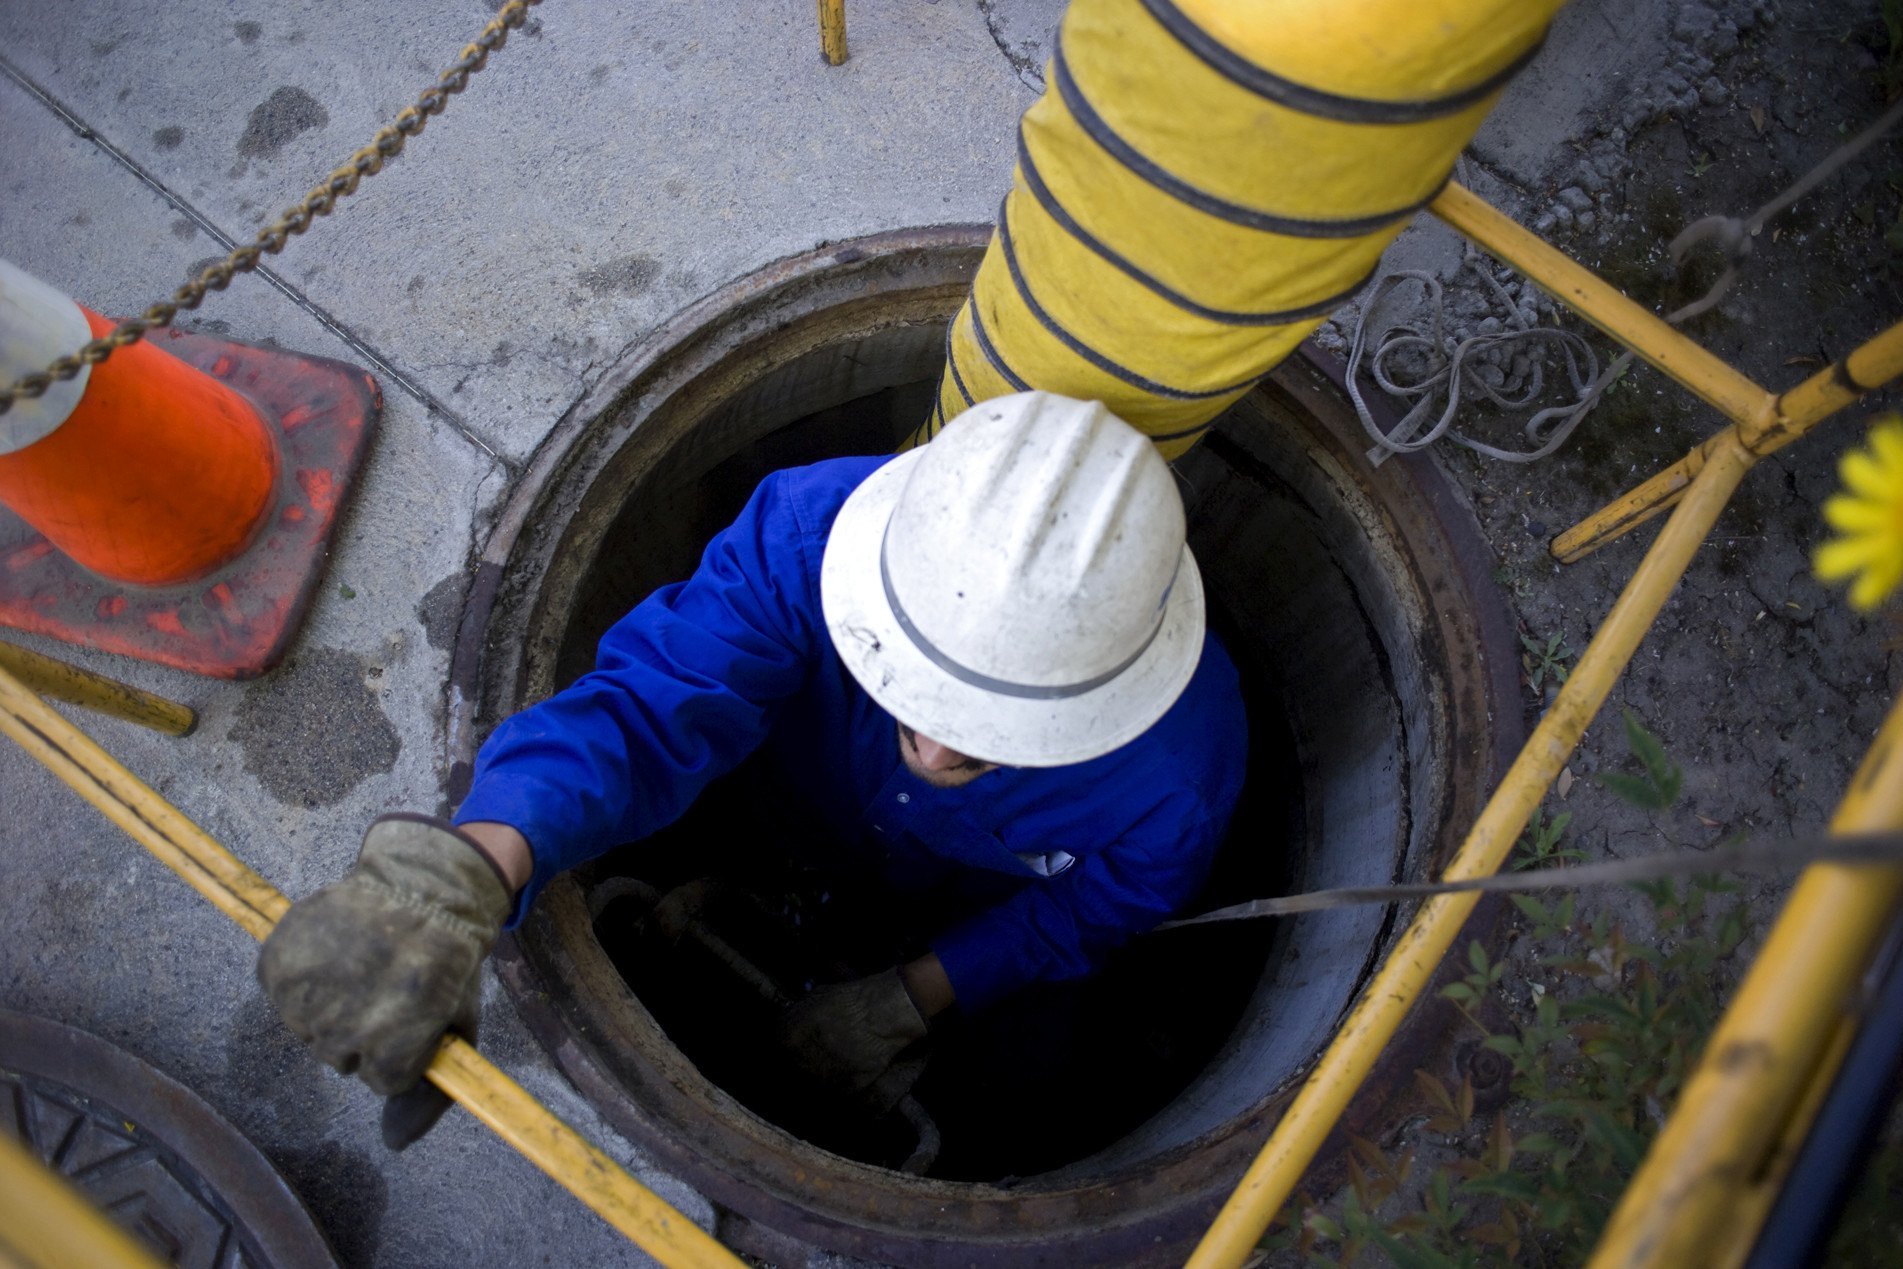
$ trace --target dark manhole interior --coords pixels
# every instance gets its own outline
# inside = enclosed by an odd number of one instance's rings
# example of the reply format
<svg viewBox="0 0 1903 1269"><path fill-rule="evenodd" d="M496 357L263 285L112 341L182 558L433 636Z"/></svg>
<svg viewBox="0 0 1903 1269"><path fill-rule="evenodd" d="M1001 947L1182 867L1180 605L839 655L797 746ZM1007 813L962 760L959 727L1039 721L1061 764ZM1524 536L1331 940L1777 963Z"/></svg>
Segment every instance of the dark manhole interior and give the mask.
<svg viewBox="0 0 1903 1269"><path fill-rule="evenodd" d="M875 972L923 951L925 941L968 907L874 890L844 873L802 863L822 851L800 846L811 816L762 755L718 782L669 830L597 861L588 877L595 936L664 1032L707 1077L752 1111L822 1148L870 1164L951 1180L999 1182L1056 1170L1108 1147L1154 1116L1188 1087L1234 1031L1264 970L1274 936L1267 923L1242 923L1145 936L1125 947L1085 984L1030 991L975 1019L955 1017L938 1028L912 1106L875 1118L831 1099L778 1062L761 1058L782 1001L821 984ZM789 422L692 480L676 482L657 471L646 486L665 493L630 503L604 538L595 580L572 616L557 675L568 682L592 665L594 644L637 598L690 573L705 541L731 520L766 473L831 455L889 452L929 410L935 379L882 390ZM1208 617L1241 669L1251 727L1246 787L1211 878L1190 911L1284 891L1304 835L1304 784L1273 658L1213 596ZM1219 434L1186 467L1227 499L1291 500L1279 479ZM1205 561L1223 557L1222 517L1204 514L1186 474L1192 549ZM922 1137L935 1137L936 1148L921 1155Z"/></svg>

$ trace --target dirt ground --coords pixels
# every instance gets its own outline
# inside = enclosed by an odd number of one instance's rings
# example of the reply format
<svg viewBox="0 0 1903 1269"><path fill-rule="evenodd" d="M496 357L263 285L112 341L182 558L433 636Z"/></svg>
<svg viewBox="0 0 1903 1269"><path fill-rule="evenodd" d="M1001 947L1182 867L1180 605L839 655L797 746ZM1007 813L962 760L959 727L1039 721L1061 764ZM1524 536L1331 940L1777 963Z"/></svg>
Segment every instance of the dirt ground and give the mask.
<svg viewBox="0 0 1903 1269"><path fill-rule="evenodd" d="M1822 827L1903 681L1903 620L1895 607L1864 618L1810 575L1809 553L1825 535L1818 504L1837 488L1836 462L1896 394L1874 396L1758 465L1721 519L1574 758L1546 810L1572 812L1569 842L1590 860L1714 844L1734 834L1800 836ZM1672 5L1671 40L1530 183L1473 158L1466 175L1475 189L1640 301L1665 312L1700 294L1720 270L1715 256L1702 257L1677 279L1665 247L1684 225L1709 214L1747 217L1883 112L1898 93L1903 60L1875 0L1720 0ZM1656 521L1570 568L1553 563L1547 541L1719 428L1715 412L1643 366L1629 371L1554 457L1526 466L1500 462L1442 442L1440 460L1471 500L1524 634L1581 651L1656 533ZM1707 347L1774 390L1793 385L1903 316L1903 140L1887 137L1766 228L1724 304L1685 327ZM1634 770L1619 718L1629 707L1685 770L1684 792L1672 810L1656 816L1623 803L1595 779L1607 770ZM1750 932L1727 972L1741 974L1789 888L1790 876L1739 878L1751 908ZM1470 271L1447 289L1454 334L1496 329L1506 313ZM1605 360L1614 346L1501 268L1495 273L1519 306L1588 336ZM1463 411L1460 425L1502 447L1524 448L1518 414L1483 406ZM1645 935L1650 905L1629 891L1603 891L1581 899ZM1521 981L1542 976L1522 943L1506 978L1509 1002L1528 1003ZM1434 1136L1417 1124L1397 1126L1384 1145L1436 1149ZM1320 339L1345 350L1357 314L1342 314ZM1552 698L1527 688L1529 720ZM1559 360L1547 358L1548 384L1561 377Z"/></svg>
<svg viewBox="0 0 1903 1269"><path fill-rule="evenodd" d="M1903 679L1903 629L1893 608L1866 619L1810 576L1809 553L1826 534L1817 507L1837 487L1836 462L1874 416L1894 405L1894 393L1872 397L1761 464L1745 481L1571 764L1575 843L1595 855L1619 856L1670 845L1704 846L1735 832L1800 835L1824 824ZM1709 214L1748 216L1884 111L1896 62L1876 6L1815 2L1685 7L1677 28L1698 46L1709 14L1737 24L1736 47L1714 59L1697 95L1629 128L1631 112L1556 161L1549 188L1486 190L1515 211L1582 187L1581 171L1605 172L1607 187L1592 196L1595 223L1548 226L1548 237L1640 300L1668 309L1701 292L1718 270L1709 257L1675 280L1665 246L1683 225ZM1581 650L1656 531L1651 524L1569 568L1552 562L1546 541L1719 428L1718 414L1642 365L1629 372L1553 459L1526 467L1494 462L1450 446L1444 453L1500 556L1500 574L1527 633ZM1725 302L1686 327L1703 344L1772 389L1786 388L1850 351L1903 313L1903 231L1887 236L1903 213L1903 147L1893 138L1878 145L1766 229ZM1591 778L1628 760L1617 711L1624 706L1645 721L1687 773L1680 805L1660 820L1626 807ZM1786 887L1773 881L1757 887L1767 922Z"/></svg>
<svg viewBox="0 0 1903 1269"><path fill-rule="evenodd" d="M1785 835L1823 825L1903 679L1903 626L1894 609L1864 618L1810 575L1809 553L1826 534L1817 507L1837 487L1836 462L1896 394L1876 394L1764 462L1747 478L1570 765L1571 792L1552 806L1574 812L1573 842L1598 856L1713 843L1738 830ZM1665 246L1684 224L1710 214L1747 216L1884 111L1896 62L1874 2L1850 11L1828 0L1789 0L1781 4L1683 5L1678 24L1691 49L1665 49L1665 74L1685 83L1700 65L1710 69L1679 101L1661 93L1650 116L1635 122L1631 106L1555 158L1541 185L1512 184L1476 166L1468 175L1479 191L1641 301L1665 311L1700 293L1719 271L1714 257L1697 258L1676 278ZM1551 560L1548 540L1719 429L1721 416L1642 364L1629 371L1553 457L1527 466L1496 461L1444 441L1436 452L1474 505L1524 633L1582 650L1656 532L1657 520L1566 568ZM1685 327L1699 342L1773 389L1792 386L1903 314L1903 141L1879 144L1767 228L1723 304ZM1619 709L1632 708L1687 771L1680 807L1661 821L1627 808L1592 778L1627 761ZM1470 272L1448 291L1452 330L1465 334L1499 313ZM1459 425L1502 447L1520 446L1518 415L1482 403L1464 410ZM1613 343L1539 295L1540 320L1584 333L1607 360ZM1355 318L1346 313L1321 338L1339 344ZM1590 204L1560 223L1540 207L1567 208L1569 201ZM1767 918L1784 886L1763 885ZM1711 42L1730 50L1712 58L1696 50ZM1495 275L1517 291L1519 277L1500 267ZM1561 378L1557 358L1549 358L1548 383Z"/></svg>
<svg viewBox="0 0 1903 1269"><path fill-rule="evenodd" d="M1615 855L1674 841L1697 845L1738 829L1789 835L1822 825L1903 679L1902 630L1893 613L1866 620L1809 575L1808 554L1824 533L1817 506L1837 485L1835 463L1890 398L1874 398L1761 464L1743 486L1609 704L1637 711L1688 772L1679 815L1658 826L1635 821L1588 779L1570 798L1585 846ZM1860 18L1821 0L1786 4L1742 30L1736 50L1718 59L1695 106L1674 108L1634 129L1624 148L1624 175L1595 197L1598 225L1549 228L1551 238L1638 298L1668 308L1698 293L1717 270L1709 259L1690 271L1691 286L1673 281L1664 245L1686 223L1708 214L1748 215L1882 112L1889 90L1889 39L1871 4ZM1903 151L1893 139L1880 144L1770 226L1724 304L1687 327L1700 342L1771 388L1787 387L1852 349L1903 313L1899 248L1885 234L1899 222ZM1612 594L1654 534L1649 526L1569 569L1552 564L1544 541L1717 429L1717 414L1642 366L1632 371L1552 461L1527 469L1449 454L1501 559L1505 580L1529 632L1582 647L1603 613L1580 596ZM1572 769L1581 778L1625 757L1621 730L1601 725L1588 739ZM1555 183L1609 152L1622 126L1613 125L1572 169L1556 162Z"/></svg>

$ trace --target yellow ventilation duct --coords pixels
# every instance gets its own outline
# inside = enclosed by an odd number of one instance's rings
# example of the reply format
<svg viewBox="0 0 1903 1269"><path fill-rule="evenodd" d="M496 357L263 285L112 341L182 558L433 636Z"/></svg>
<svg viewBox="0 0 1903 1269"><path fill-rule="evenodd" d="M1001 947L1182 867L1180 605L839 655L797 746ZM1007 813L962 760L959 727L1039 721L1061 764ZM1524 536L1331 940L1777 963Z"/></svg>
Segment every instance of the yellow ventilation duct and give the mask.
<svg viewBox="0 0 1903 1269"><path fill-rule="evenodd" d="M947 364L931 418L912 439L918 444L976 401L1033 387L1099 401L1155 439L1166 458L1176 456L1368 279L1388 242L1437 192L1505 84L1535 53L1559 0L1074 0L1063 22L1044 94L1022 117L1016 173L971 292L949 330Z"/></svg>

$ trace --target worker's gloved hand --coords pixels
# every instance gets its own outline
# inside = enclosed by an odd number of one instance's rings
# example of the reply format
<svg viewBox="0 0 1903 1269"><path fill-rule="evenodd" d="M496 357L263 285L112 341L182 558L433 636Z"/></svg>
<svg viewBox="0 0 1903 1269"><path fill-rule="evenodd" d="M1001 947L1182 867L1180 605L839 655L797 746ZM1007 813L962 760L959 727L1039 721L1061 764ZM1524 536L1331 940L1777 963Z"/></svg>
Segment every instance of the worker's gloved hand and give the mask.
<svg viewBox="0 0 1903 1269"><path fill-rule="evenodd" d="M388 1097L382 1122L386 1145L399 1150L428 1130L449 1103L445 1095L420 1080L447 1030L475 1039L481 962L491 949L512 904L511 892L488 857L446 821L419 814L380 817L368 828L357 864L345 877L291 906L266 942L257 965L260 982L286 1023L321 1060L344 1074L357 1074L375 1091Z"/></svg>
<svg viewBox="0 0 1903 1269"><path fill-rule="evenodd" d="M895 968L873 976L817 990L786 1011L781 1041L796 1063L805 1073L863 1103L875 1114L887 1111L909 1092L923 1070L923 1061L906 1051L926 1037L929 1027Z"/></svg>

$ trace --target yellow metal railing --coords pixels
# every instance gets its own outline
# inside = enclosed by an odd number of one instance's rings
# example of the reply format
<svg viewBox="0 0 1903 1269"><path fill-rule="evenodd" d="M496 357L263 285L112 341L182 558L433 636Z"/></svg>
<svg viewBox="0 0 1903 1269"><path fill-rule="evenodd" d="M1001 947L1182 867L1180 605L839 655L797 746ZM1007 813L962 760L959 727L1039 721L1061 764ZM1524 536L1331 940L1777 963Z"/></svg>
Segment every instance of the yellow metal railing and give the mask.
<svg viewBox="0 0 1903 1269"><path fill-rule="evenodd" d="M7 735L190 884L254 938L264 939L289 905L287 898L27 689L11 674L0 668L0 733ZM448 1037L425 1076L635 1244L669 1266L739 1267L743 1263L695 1224L643 1186L460 1038Z"/></svg>
<svg viewBox="0 0 1903 1269"><path fill-rule="evenodd" d="M848 51L844 0L818 0L818 12L822 57L831 66L841 65L848 59Z"/></svg>
<svg viewBox="0 0 1903 1269"><path fill-rule="evenodd" d="M8 1269L161 1269L161 1262L121 1229L75 1187L42 1164L32 1152L0 1130L0 1265Z"/></svg>
<svg viewBox="0 0 1903 1269"><path fill-rule="evenodd" d="M1495 873L1574 749L1735 489L1756 461L1903 371L1903 324L1890 328L1844 360L1780 395L1763 388L1459 185L1451 183L1429 209L1453 228L1523 273L1645 361L1724 414L1731 424L1669 469L1557 539L1554 554L1570 561L1676 502L1676 508L1444 873L1451 880ZM1677 1266L1713 1262L1712 1230L1722 1222L1732 1245L1747 1250L1769 1205L1764 1197L1753 1221L1733 1203L1724 1223L1722 1187L1708 1184L1671 1203L1662 1200L1662 1184L1720 1176L1791 1138L1794 1111L1814 1104L1841 1054L1842 988L1866 965L1896 896L1885 869L1834 867L1809 870L1712 1043L1711 1053L1723 1057L1723 1036L1761 1037L1780 1028L1780 1009L1809 992L1807 1021L1762 1070L1700 1070L1615 1217L1596 1264ZM1438 966L1478 897L1465 894L1430 900L1417 913L1189 1260L1190 1269L1232 1269L1248 1258ZM1902 710L1881 734L1833 827L1840 833L1903 824L1895 803L1903 784Z"/></svg>
<svg viewBox="0 0 1903 1269"><path fill-rule="evenodd" d="M1735 429L1748 449L1762 458L1804 435L1827 417L1903 372L1903 323L1898 323L1861 346L1842 361L1825 368L1773 400L1767 410ZM1678 461L1555 538L1551 552L1561 563L1572 563L1675 503L1702 467L1718 437L1712 437Z"/></svg>
<svg viewBox="0 0 1903 1269"><path fill-rule="evenodd" d="M1774 399L1772 394L1632 300L1462 186L1451 183L1428 207L1444 222L1502 260L1518 268L1544 290L1732 420L1741 421L1759 416Z"/></svg>
<svg viewBox="0 0 1903 1269"><path fill-rule="evenodd" d="M0 667L41 696L76 704L170 735L189 735L197 723L195 712L183 705L8 642L0 641Z"/></svg>

